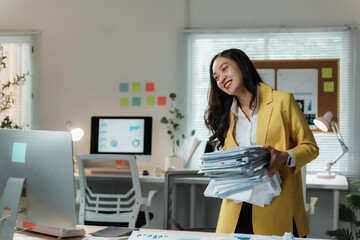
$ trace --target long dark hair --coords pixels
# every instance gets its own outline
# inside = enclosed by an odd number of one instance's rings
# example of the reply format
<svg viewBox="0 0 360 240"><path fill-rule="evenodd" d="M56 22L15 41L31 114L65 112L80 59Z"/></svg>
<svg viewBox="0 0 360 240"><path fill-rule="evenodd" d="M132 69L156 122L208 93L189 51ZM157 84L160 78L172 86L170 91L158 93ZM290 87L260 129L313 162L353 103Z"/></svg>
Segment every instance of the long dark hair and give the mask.
<svg viewBox="0 0 360 240"><path fill-rule="evenodd" d="M248 56L242 51L238 49L228 49L214 56L210 65L210 89L208 99L209 103L204 116L206 126L212 133L209 139L209 141L217 139L219 142L217 146L219 148L224 146L225 134L229 126L229 113L234 96L229 95L218 88L216 81L213 76L213 64L217 57L224 57L230 59L236 62L243 76L243 81L246 88L251 94L252 96L249 107L253 109L256 98L257 86L262 81L260 76Z"/></svg>

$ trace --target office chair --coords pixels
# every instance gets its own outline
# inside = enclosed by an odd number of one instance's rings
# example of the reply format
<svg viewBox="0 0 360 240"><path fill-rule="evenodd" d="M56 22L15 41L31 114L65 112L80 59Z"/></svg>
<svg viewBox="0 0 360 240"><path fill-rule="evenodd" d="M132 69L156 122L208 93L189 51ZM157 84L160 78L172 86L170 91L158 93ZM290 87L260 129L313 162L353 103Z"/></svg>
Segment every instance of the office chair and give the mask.
<svg viewBox="0 0 360 240"><path fill-rule="evenodd" d="M146 223L145 227L149 226L150 219L149 208L151 205L151 200L157 191L150 191L147 199L142 196L136 160L135 156L131 155L90 154L92 155L76 155L79 175L80 197L79 220L79 225L85 225L85 221L112 223L128 223L128 228L134 228L140 212L140 210L144 210ZM124 179L131 178L132 186L126 193L120 194L96 193L88 187L86 176L89 175L89 171L85 171L84 163L90 161L110 161L114 162L114 168L116 160L122 160L128 162L130 169L124 169L123 174Z"/></svg>

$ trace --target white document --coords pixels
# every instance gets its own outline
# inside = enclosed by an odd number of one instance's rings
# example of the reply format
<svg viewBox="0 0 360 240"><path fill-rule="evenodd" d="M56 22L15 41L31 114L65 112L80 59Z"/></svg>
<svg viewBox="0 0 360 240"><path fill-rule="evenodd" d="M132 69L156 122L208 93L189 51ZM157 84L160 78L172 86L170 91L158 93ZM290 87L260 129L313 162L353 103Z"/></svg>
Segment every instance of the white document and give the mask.
<svg viewBox="0 0 360 240"><path fill-rule="evenodd" d="M303 111L307 119L315 119L318 115L318 69L279 69L277 72L277 90L293 93L295 99L297 100L300 107ZM311 129L316 129L315 124L309 125Z"/></svg>
<svg viewBox="0 0 360 240"><path fill-rule="evenodd" d="M164 231L158 230L160 231L133 231L131 235L128 239L131 240L143 240L156 239L163 240L161 239L178 240L207 240L207 234L205 234L183 233L179 231L177 232Z"/></svg>
<svg viewBox="0 0 360 240"><path fill-rule="evenodd" d="M264 82L264 83L268 85L274 89L275 89L275 69L257 69L258 72L261 78Z"/></svg>

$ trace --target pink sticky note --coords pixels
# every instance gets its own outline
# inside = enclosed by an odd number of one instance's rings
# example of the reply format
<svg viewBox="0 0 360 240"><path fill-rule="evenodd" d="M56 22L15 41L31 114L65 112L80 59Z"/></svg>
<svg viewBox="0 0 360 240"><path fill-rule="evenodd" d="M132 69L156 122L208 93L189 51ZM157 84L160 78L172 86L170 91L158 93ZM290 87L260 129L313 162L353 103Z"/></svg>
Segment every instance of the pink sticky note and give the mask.
<svg viewBox="0 0 360 240"><path fill-rule="evenodd" d="M146 93L147 92L153 92L154 90L154 82L149 82L145 84Z"/></svg>
<svg viewBox="0 0 360 240"><path fill-rule="evenodd" d="M158 96L157 103L158 101L158 105L166 105L166 96Z"/></svg>

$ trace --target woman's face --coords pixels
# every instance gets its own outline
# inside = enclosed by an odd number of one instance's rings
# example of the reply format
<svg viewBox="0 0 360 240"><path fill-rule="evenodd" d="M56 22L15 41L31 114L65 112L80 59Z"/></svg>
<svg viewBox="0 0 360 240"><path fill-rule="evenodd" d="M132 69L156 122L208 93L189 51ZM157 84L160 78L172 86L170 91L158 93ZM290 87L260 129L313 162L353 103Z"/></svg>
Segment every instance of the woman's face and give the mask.
<svg viewBox="0 0 360 240"><path fill-rule="evenodd" d="M212 67L213 72L213 76L216 81L217 85L221 90L230 95L235 95L244 90L245 88L243 81L243 77L242 73L237 64L234 60L219 56L215 60Z"/></svg>

